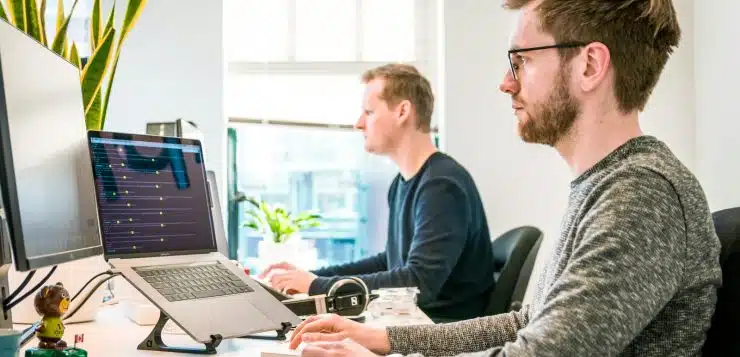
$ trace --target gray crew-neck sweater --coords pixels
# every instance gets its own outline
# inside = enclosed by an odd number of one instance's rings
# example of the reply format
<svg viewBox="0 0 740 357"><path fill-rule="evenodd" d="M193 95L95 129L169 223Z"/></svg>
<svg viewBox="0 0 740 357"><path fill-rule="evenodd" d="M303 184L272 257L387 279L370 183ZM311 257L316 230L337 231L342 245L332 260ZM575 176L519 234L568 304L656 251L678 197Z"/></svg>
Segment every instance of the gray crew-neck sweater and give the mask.
<svg viewBox="0 0 740 357"><path fill-rule="evenodd" d="M388 327L392 353L438 356L468 353L472 356L579 356L699 356L716 302L716 290L722 281L719 260L720 244L715 232L704 193L694 176L680 162L663 142L649 136L641 136L625 143L572 182L567 211L562 222L560 237L540 279L531 305L526 305L519 311L449 324Z"/></svg>

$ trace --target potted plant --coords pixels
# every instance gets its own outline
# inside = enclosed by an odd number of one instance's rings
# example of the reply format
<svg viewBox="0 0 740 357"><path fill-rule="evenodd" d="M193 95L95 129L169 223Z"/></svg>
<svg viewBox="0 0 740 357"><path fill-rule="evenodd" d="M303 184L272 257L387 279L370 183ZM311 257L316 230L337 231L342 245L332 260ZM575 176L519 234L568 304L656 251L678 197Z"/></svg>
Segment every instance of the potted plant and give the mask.
<svg viewBox="0 0 740 357"><path fill-rule="evenodd" d="M246 197L240 200L247 202L251 206L245 211L247 218L242 225L253 229L261 234L264 239L258 243L258 255L261 265L266 265L282 261L287 261L306 269L311 269L315 266L317 258L316 250L311 241L303 238L300 233L306 229L320 226L321 215L315 212L307 211L293 214L279 205L271 205L264 201L250 197Z"/></svg>
<svg viewBox="0 0 740 357"><path fill-rule="evenodd" d="M136 23L148 0L129 0L124 19L120 29L115 29L115 2L104 25L102 21L101 0L94 0L90 20L90 39L91 55L86 58L80 58L76 44L67 38L67 29L72 15L79 0L74 0L69 14L65 17L63 0L58 0L57 12L56 31L54 38L47 38L47 25L44 20L46 9L46 0L0 0L0 19L8 22L60 55L66 58L81 70L80 76L86 126L88 130L102 130L104 125L114 78L123 43ZM103 83L107 85L104 92Z"/></svg>

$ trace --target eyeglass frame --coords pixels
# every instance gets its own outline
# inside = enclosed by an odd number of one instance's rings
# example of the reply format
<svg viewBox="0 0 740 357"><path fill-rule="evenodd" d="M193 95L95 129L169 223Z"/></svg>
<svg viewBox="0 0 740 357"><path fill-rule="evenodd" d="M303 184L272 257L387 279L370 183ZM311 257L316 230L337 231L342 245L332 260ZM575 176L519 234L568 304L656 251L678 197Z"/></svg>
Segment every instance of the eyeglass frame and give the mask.
<svg viewBox="0 0 740 357"><path fill-rule="evenodd" d="M513 78L518 81L517 74L514 68L512 58L512 54L523 52L527 52L531 51L556 48L558 49L569 48L575 48L585 46L589 43L583 42L568 42L565 43L550 45L532 47L524 48L517 48L508 50L507 54L510 65L510 69L512 73Z"/></svg>

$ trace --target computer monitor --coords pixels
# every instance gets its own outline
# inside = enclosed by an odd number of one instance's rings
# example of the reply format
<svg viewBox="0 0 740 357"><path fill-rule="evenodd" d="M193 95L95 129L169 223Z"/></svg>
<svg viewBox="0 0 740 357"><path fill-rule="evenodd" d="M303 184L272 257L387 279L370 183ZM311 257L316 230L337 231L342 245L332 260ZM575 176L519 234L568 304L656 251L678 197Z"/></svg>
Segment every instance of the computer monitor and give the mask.
<svg viewBox="0 0 740 357"><path fill-rule="evenodd" d="M8 23L0 20L0 177L3 204L16 270L27 271L101 254L102 248L99 232L93 179L86 139L86 129L79 70L76 66Z"/></svg>

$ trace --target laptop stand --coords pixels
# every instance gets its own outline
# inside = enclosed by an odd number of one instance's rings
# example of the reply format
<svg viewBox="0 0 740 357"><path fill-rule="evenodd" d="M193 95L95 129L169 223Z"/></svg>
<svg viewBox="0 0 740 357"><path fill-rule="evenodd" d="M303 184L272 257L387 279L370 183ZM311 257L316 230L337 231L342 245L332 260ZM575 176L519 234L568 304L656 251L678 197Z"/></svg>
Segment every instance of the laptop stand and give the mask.
<svg viewBox="0 0 740 357"><path fill-rule="evenodd" d="M169 318L165 313L160 310L160 316L158 321L151 332L138 346L138 350L145 350L171 352L198 354L215 354L217 353L216 349L222 340L221 334L211 335L211 342L205 344L205 348L203 349L180 347L172 347L165 344L162 339L162 330Z"/></svg>
<svg viewBox="0 0 740 357"><path fill-rule="evenodd" d="M205 344L205 348L201 349L189 347L174 347L166 345L162 339L162 331L169 318L165 313L160 310L160 315L159 319L150 333L138 346L138 350L144 350L168 352L188 353L193 354L217 354L216 349L222 340L221 334L211 335L211 342ZM276 330L277 336L272 336L252 335L242 336L241 338L272 340L286 340L287 334L291 329L293 325L289 322L281 322L281 330Z"/></svg>

